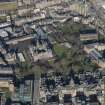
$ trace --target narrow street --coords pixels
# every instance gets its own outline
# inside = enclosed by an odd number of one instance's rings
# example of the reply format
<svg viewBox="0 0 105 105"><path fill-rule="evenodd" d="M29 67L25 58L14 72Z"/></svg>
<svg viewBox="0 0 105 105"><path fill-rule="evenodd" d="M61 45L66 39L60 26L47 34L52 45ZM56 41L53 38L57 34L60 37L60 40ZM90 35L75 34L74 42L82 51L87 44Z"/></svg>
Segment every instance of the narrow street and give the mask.
<svg viewBox="0 0 105 105"><path fill-rule="evenodd" d="M39 85L40 86L39 82L39 78L35 77L34 82L33 86L34 85L33 89L34 87L33 91L34 89L33 94L33 101L32 105L39 105L39 87L40 89Z"/></svg>

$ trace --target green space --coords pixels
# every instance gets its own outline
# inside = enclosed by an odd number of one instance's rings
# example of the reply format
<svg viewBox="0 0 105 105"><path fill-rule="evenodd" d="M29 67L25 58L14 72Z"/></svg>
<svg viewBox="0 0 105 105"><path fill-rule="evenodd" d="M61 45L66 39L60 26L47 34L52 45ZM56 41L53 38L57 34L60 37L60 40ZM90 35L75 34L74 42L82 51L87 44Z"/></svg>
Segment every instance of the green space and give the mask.
<svg viewBox="0 0 105 105"><path fill-rule="evenodd" d="M100 40L105 40L105 36L100 34L98 36L99 41Z"/></svg>
<svg viewBox="0 0 105 105"><path fill-rule="evenodd" d="M81 43L79 39L79 31L82 27L83 30L83 28L87 28L87 26L85 26L79 23L71 23L73 22L69 23L68 21L68 23L61 25L58 26L58 32L60 29L62 37L68 41L72 46L70 49L65 48L67 47L62 46L59 44L55 44L54 47L54 51L57 56L57 58L55 59L58 59L54 61L56 62L50 63L48 63L52 65L54 70L61 71L65 73L67 73L72 69L76 72L80 73L78 72L88 71L93 71L97 69L98 67L98 66L90 61L88 57L87 59L85 52L83 51ZM62 34L63 32L63 36Z"/></svg>
<svg viewBox="0 0 105 105"><path fill-rule="evenodd" d="M11 2L13 3L9 2L11 3L7 2L5 3L0 3L0 9L11 10L13 10L17 8L17 6L15 2Z"/></svg>
<svg viewBox="0 0 105 105"><path fill-rule="evenodd" d="M7 20L6 17L7 16L0 16L0 22L5 22Z"/></svg>
<svg viewBox="0 0 105 105"><path fill-rule="evenodd" d="M7 99L11 97L11 93L9 89L10 88L6 88L5 87L1 88L1 92L2 90L5 94L6 98Z"/></svg>
<svg viewBox="0 0 105 105"><path fill-rule="evenodd" d="M65 56L68 50L67 48L63 46L58 43L54 44L53 46L55 54L59 57Z"/></svg>
<svg viewBox="0 0 105 105"><path fill-rule="evenodd" d="M94 70L94 68L98 67L97 66L91 62L87 60L85 53L83 52L81 48L78 48L73 46L72 48L68 50L64 50L64 49L63 47L64 52L60 52L60 58L59 55L57 60L58 61L52 62L54 63L50 63L48 64L52 65L53 69L59 71L63 71L61 72L68 73L72 68L75 72L79 72L82 71L80 72L87 70L85 71ZM59 50L57 50L55 51L59 54Z"/></svg>
<svg viewBox="0 0 105 105"><path fill-rule="evenodd" d="M88 59L83 49L79 38L79 30L84 27L84 28L86 27L81 24L77 23L69 23L68 21L68 23L61 25L58 26L57 31L58 31L60 36L64 39L66 39L66 43L67 42L73 47L69 48L68 48L61 44L64 41L59 42L55 41L57 42L54 44L53 43L53 48L54 58L47 61L48 60L41 60L34 64L35 65L31 64L30 59L28 55L24 52L24 55L26 59L26 62L22 64L20 64L20 74L25 75L34 73L35 74L39 76L40 76L41 73L47 72L51 70L51 71L62 72L65 74L67 74L71 71L69 70L73 70L78 73L80 72L87 71L93 71L97 70L98 66L90 61L89 57ZM57 33L56 36L57 38Z"/></svg>
<svg viewBox="0 0 105 105"><path fill-rule="evenodd" d="M30 74L31 72L31 64L27 62L23 62L19 64L20 68L20 72L21 76L24 75Z"/></svg>
<svg viewBox="0 0 105 105"><path fill-rule="evenodd" d="M67 34L74 33L78 32L81 28L85 28L87 26L84 26L84 25L80 23L67 22L62 25L59 25L58 28L60 30L64 33Z"/></svg>

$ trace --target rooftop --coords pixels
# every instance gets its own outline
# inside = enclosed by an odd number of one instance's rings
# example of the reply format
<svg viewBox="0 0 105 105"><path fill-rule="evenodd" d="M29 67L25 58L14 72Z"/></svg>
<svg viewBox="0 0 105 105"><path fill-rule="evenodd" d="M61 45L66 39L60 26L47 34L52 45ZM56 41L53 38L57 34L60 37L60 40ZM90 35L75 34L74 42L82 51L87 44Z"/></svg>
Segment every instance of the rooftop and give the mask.
<svg viewBox="0 0 105 105"><path fill-rule="evenodd" d="M87 34L91 35L92 34L96 34L97 33L96 29L83 29L85 30L80 30L80 34Z"/></svg>

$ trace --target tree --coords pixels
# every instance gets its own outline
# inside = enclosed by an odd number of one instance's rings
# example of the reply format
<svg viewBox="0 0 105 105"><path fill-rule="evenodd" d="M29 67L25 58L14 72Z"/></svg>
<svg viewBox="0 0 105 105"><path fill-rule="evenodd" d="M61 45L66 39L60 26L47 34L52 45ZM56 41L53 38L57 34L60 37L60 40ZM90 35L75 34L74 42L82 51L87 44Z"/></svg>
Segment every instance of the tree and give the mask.
<svg viewBox="0 0 105 105"><path fill-rule="evenodd" d="M22 63L22 61L19 65L20 71L20 75L23 76L31 73L32 71L32 66L33 68L32 64L31 64L26 61L27 62Z"/></svg>

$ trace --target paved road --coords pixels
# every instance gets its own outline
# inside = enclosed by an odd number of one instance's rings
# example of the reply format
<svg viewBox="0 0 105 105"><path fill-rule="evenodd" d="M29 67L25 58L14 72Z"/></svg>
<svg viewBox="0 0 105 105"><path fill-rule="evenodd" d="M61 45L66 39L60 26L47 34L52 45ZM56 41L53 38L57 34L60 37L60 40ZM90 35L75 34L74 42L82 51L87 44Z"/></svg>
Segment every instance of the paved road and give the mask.
<svg viewBox="0 0 105 105"><path fill-rule="evenodd" d="M31 105L39 105L39 87L40 89L39 79L35 77L34 83L34 87L33 98L33 104Z"/></svg>

